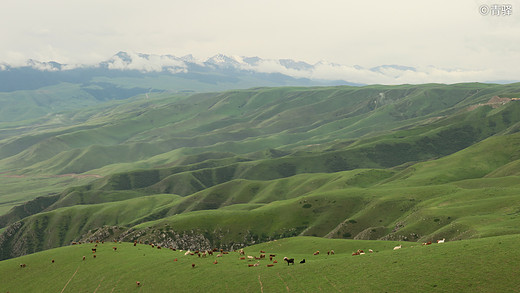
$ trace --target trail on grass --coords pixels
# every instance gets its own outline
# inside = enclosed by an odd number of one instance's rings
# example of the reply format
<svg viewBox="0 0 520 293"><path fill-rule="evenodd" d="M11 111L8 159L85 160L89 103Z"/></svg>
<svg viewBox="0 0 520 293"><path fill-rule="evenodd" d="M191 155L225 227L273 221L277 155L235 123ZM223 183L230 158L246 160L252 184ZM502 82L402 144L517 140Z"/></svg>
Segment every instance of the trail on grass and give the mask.
<svg viewBox="0 0 520 293"><path fill-rule="evenodd" d="M74 273L65 285L61 291L61 293L65 291L63 290L65 290L67 286L74 277L79 269L80 266L79 265Z"/></svg>
<svg viewBox="0 0 520 293"><path fill-rule="evenodd" d="M98 286L94 292L92 293L96 293L99 288L101 285L101 284L105 277L103 277L98 285Z"/></svg>
<svg viewBox="0 0 520 293"><path fill-rule="evenodd" d="M280 280L282 280L282 281L284 284L288 293L290 290L287 284L283 278L281 277L279 273L277 274Z"/></svg>
<svg viewBox="0 0 520 293"><path fill-rule="evenodd" d="M258 280L260 284L260 288L262 293L263 293L263 285L260 279L260 275L258 275Z"/></svg>
<svg viewBox="0 0 520 293"><path fill-rule="evenodd" d="M343 292L335 286L325 275L323 276L326 281L335 289L339 292Z"/></svg>

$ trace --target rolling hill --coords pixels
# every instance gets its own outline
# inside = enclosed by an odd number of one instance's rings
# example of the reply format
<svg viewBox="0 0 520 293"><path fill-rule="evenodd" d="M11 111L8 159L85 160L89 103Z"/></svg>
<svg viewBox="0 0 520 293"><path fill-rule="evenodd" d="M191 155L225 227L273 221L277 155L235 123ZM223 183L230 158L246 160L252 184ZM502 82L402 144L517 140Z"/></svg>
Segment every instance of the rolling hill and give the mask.
<svg viewBox="0 0 520 293"><path fill-rule="evenodd" d="M162 292L192 292L196 291L219 292L304 292L344 292L413 292L418 290L449 292L515 292L520 284L515 274L519 258L517 244L519 239L518 234L480 239L449 242L425 246L415 243L403 243L400 250L391 249L398 243L386 241L342 240L311 237L298 237L269 242L244 248L245 255L259 257L262 250L267 254L266 258L251 261L241 260L238 252L230 252L217 258L216 254L198 258L197 254L186 256L184 251L172 251L166 247L159 249L147 244L116 243L82 244L54 249L0 262L0 290L12 292L128 292L139 291ZM287 265L283 260L284 256L295 259L295 265ZM367 252L363 255L351 256L358 248ZM95 259L91 248L96 248ZM335 255L326 254L334 249ZM267 257L275 254L272 261ZM305 258L305 263L298 263ZM312 254L320 250L318 255Z"/></svg>
<svg viewBox="0 0 520 293"><path fill-rule="evenodd" d="M474 83L449 85L434 84L389 86L294 88L262 88L190 95L167 95L112 102L79 111L60 112L34 121L0 123L0 182L6 187L0 194L0 258L5 259L69 244L73 241L106 240L147 241L183 249L235 248L295 236L374 240L426 241L442 238L460 240L519 233L518 217L520 202L518 198L520 107L520 84L499 85Z"/></svg>

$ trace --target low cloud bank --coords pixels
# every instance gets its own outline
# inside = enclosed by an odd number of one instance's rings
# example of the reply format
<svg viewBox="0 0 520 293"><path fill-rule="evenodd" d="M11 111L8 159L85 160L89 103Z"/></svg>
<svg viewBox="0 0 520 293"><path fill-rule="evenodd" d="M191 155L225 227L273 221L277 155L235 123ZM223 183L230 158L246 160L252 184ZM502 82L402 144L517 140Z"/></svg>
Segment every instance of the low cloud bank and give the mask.
<svg viewBox="0 0 520 293"><path fill-rule="evenodd" d="M228 56L220 54L204 60L198 60L190 55L179 57L171 55L160 55L120 52L108 60L95 65L97 67L102 66L115 70L135 70L143 72L168 72L172 74L185 73L203 68L209 70L228 69L265 73L279 73L298 78L306 78L316 80L341 80L353 83L366 84L400 84L439 83L482 82L505 80L511 79L491 70L459 69L439 68L432 66L418 68L396 65L383 65L372 68L366 68L355 65L344 65L323 61L314 64L286 59L262 59L257 57ZM33 60L28 60L25 66L44 71L68 70L80 67L88 67L85 65L64 65L54 62L41 62ZM0 70L7 70L10 66L6 64L0 64Z"/></svg>

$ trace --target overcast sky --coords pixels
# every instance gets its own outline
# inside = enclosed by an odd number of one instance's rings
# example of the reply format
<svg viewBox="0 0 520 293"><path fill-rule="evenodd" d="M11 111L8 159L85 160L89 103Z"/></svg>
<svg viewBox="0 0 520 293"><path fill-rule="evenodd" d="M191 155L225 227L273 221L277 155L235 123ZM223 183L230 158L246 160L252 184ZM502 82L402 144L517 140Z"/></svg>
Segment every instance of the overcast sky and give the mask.
<svg viewBox="0 0 520 293"><path fill-rule="evenodd" d="M427 81L429 75L449 73L444 77L431 80L448 82L459 81L458 77L464 74L463 82L467 79L479 81L520 79L520 0L490 1L486 0L432 1L410 0L406 1L290 0L149 0L145 1L123 0L2 0L0 4L0 62L16 65L24 64L28 59L74 64L93 64L107 59L119 51L182 56L190 53L201 60L219 53L227 55L254 56L273 59L288 58L313 64L322 60L349 66L359 65L366 68L386 64L395 64L420 68L430 68L421 79ZM512 15L492 16L494 3L512 6Z"/></svg>

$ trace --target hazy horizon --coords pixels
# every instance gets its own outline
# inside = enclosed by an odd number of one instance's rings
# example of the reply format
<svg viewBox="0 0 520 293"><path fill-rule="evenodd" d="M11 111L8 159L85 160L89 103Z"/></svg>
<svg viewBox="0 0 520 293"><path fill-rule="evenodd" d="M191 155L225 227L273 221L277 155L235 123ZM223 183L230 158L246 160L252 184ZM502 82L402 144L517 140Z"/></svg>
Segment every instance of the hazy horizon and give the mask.
<svg viewBox="0 0 520 293"><path fill-rule="evenodd" d="M312 64L320 62L342 66L327 66L312 74L318 77L333 76L353 82L368 83L401 83L515 80L520 74L520 22L517 11L520 7L520 0L497 4L486 1L438 1L418 4L414 1L371 2L326 0L322 1L266 1L258 2L234 0L216 1L172 1L154 0L143 3L135 1L76 1L52 0L44 2L29 0L25 1L7 1L0 12L0 62L18 66L32 59L44 62L53 61L65 64L94 64L108 59L120 51L149 54L182 56L192 54L200 61L220 53L229 56L257 56L264 59L291 59ZM392 64L417 68L415 72L388 72L383 75L374 75L360 69Z"/></svg>

